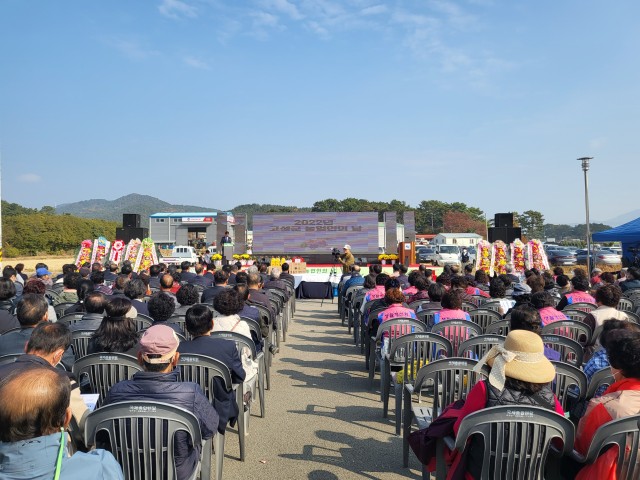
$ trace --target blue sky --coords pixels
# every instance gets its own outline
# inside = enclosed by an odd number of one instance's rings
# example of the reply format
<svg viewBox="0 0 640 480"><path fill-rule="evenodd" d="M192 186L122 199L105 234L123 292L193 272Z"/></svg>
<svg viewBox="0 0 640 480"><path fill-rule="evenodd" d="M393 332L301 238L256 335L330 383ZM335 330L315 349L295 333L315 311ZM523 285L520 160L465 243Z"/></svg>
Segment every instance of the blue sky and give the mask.
<svg viewBox="0 0 640 480"><path fill-rule="evenodd" d="M446 0L401 1L347 0L174 0L46 1L0 0L0 131L3 199L34 207L98 198L112 199L133 192L156 196L170 202L227 209L241 203L269 203L304 206L325 198L401 199L415 206L422 200L463 201L488 212L540 210L551 223L578 222L584 218L583 175L577 157L594 156L590 174L591 220L607 220L637 208L640 90L638 1L607 2L587 0L550 1Z"/></svg>

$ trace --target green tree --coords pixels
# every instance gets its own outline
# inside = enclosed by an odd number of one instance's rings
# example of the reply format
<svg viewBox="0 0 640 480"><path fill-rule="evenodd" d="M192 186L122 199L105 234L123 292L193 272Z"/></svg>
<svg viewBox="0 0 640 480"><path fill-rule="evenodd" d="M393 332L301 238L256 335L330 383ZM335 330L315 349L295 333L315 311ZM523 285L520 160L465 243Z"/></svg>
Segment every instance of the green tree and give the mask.
<svg viewBox="0 0 640 480"><path fill-rule="evenodd" d="M541 239L544 235L544 217L542 213L534 210L526 210L519 217L520 226L522 230L523 235L530 239Z"/></svg>

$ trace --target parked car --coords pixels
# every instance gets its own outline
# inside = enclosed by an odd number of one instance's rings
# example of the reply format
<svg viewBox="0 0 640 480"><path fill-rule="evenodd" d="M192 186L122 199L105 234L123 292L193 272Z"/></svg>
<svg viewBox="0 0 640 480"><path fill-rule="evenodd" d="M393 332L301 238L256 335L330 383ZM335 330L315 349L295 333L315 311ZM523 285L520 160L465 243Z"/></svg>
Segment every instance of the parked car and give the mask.
<svg viewBox="0 0 640 480"><path fill-rule="evenodd" d="M595 265L597 264L612 265L620 264L621 260L620 256L613 252L609 250L602 249L600 250L592 250L591 257L591 263ZM576 257L579 264L587 264L587 249L583 249L578 251Z"/></svg>
<svg viewBox="0 0 640 480"><path fill-rule="evenodd" d="M430 247L422 246L416 247L416 258L418 263L433 263L435 253L435 249Z"/></svg>
<svg viewBox="0 0 640 480"><path fill-rule="evenodd" d="M568 266L577 265L577 260L576 256L569 251L565 249L557 249L548 249L546 253L549 264L556 266L561 266L563 265Z"/></svg>
<svg viewBox="0 0 640 480"><path fill-rule="evenodd" d="M461 252L460 248L456 245L437 245L436 250L433 263L437 266L443 266L449 264L460 265L460 256Z"/></svg>

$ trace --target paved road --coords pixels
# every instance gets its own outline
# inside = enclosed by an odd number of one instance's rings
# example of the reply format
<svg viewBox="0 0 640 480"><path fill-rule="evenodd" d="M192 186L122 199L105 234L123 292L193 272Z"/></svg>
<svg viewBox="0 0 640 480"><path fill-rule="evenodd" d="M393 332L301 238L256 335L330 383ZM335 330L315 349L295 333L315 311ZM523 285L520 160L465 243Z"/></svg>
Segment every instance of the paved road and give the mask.
<svg viewBox="0 0 640 480"><path fill-rule="evenodd" d="M238 461L238 440L235 434L227 432L224 474L225 479L275 479L294 480L393 479L420 478L418 461L411 455L411 469L402 468L402 440L394 434L393 414L389 419L383 419L379 393L369 389L368 375L364 368L364 360L339 320L336 304L326 303L322 306L319 300L297 301L297 311L287 339L273 362L271 391L267 392L267 418L252 417L245 463ZM393 408L393 397L389 405Z"/></svg>

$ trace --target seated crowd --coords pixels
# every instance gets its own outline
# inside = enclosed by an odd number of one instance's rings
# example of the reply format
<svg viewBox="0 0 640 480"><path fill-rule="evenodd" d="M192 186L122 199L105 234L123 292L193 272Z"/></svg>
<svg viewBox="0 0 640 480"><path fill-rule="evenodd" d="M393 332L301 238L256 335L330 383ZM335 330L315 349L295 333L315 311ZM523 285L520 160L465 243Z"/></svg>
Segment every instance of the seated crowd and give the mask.
<svg viewBox="0 0 640 480"><path fill-rule="evenodd" d="M468 264L462 273L456 266L446 266L439 277L423 265L408 274L406 285L400 279L408 270L401 265L390 275L374 264L367 275L363 278L357 265L341 279L340 295L350 308L355 327L361 327L368 337L375 338L378 327L391 320L422 321L424 331L429 331L440 322L454 319L472 322L471 314L477 309L491 310L498 313L495 323L504 318L507 335L502 344L493 347L482 359L472 356L478 362L477 369L486 363L491 369L488 379L477 383L468 394L451 432L454 437L462 420L473 412L496 405L524 405L539 406L564 416L567 402L572 411L565 413L576 423L575 451L585 455L598 427L612 420L640 414L640 326L635 313L618 309L623 293L640 295L640 271L632 267L618 279L595 268L590 277L580 268L574 269L570 278L560 267L551 272L527 270L520 277L509 264L506 273L489 278L485 272L473 270ZM552 362L568 361L553 344L543 342L541 335L544 327L563 320L569 326L573 320L582 323L591 335L573 338L581 343L583 361L580 367L588 383L597 371L611 368L612 385L599 387L592 398L579 403L569 400L561 404L554 394L556 369ZM617 451L609 448L593 463L586 466L567 458L562 459L563 478L616 478ZM467 478L481 478L482 449L470 448L470 455L452 457L451 474ZM392 372L391 378L401 383L407 372ZM388 353L388 345L383 341L375 357ZM567 335L568 328L551 329L554 335ZM577 395L577 389L569 392L569 397ZM640 305L634 302L634 308L640 311Z"/></svg>
<svg viewBox="0 0 640 480"><path fill-rule="evenodd" d="M114 384L99 402L100 407L124 401L140 400L164 402L183 408L197 416L203 440L222 434L249 408L256 391L258 364L254 352L261 352L280 312L270 293L275 292L288 300L294 285L286 264L281 268L272 267L266 283L260 273L261 264L240 272L240 265L227 265L219 270L199 264L193 269L187 261L178 268L161 264L152 266L148 272L135 272L126 261L121 267L111 262L105 269L101 264L64 265L62 275L54 276L45 264L38 264L32 277L21 274L23 268L4 267L0 287L0 477L9 479L55 478L123 478L121 468L110 453L100 448L86 453L83 430L90 411L80 394L93 392L87 377L73 375L75 362L84 357L76 347L75 334L87 335L86 355L109 352L128 356L139 364L141 370L128 380ZM229 369L233 384L244 384L242 405L238 405L234 391L228 389L220 378L215 378L211 402L197 383L182 381L177 367L181 354L199 354L221 362ZM201 445L194 445L184 431L176 434L174 455L177 478L191 478L200 460ZM237 348L236 342L215 336L215 332L232 332L245 337L256 348ZM97 446L109 449L109 443L98 439ZM70 456L70 446L80 451ZM247 322L258 326L253 330Z"/></svg>

